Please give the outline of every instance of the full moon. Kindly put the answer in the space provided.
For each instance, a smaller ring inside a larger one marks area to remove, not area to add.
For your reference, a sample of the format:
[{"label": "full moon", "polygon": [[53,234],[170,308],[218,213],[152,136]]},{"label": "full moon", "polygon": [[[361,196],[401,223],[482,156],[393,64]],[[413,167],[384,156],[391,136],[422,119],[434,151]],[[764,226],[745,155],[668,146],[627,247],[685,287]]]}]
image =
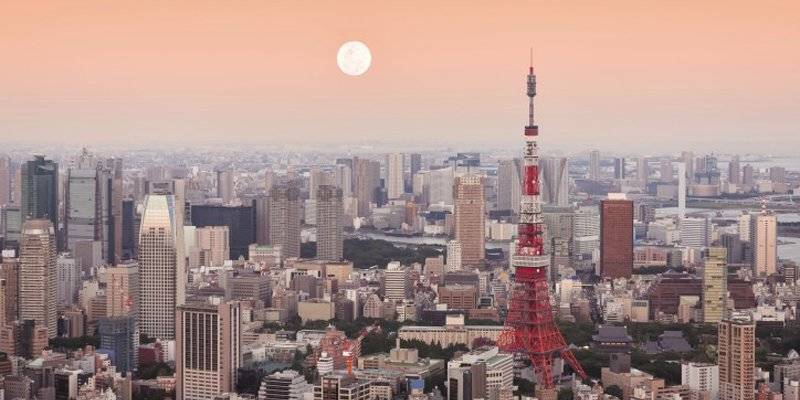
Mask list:
[{"label": "full moon", "polygon": [[337,55],[337,64],[340,70],[344,73],[351,76],[360,76],[367,72],[371,64],[372,58],[370,50],[363,42],[357,41],[348,41],[339,48]]}]

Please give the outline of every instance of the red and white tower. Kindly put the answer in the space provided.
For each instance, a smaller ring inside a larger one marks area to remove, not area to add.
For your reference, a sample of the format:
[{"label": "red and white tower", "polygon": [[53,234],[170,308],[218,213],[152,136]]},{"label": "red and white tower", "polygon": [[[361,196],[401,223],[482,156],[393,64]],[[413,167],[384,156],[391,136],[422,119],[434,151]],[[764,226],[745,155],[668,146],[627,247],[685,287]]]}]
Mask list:
[{"label": "red and white tower", "polygon": [[527,78],[527,95],[529,99],[529,121],[524,130],[525,143],[524,154],[524,173],[516,252],[512,257],[512,264],[515,269],[514,285],[508,306],[508,315],[506,321],[506,329],[501,336],[499,344],[504,350],[513,352],[520,356],[529,358],[537,376],[540,397],[555,397],[555,384],[552,372],[553,357],[558,353],[582,379],[586,379],[586,374],[569,349],[555,323],[550,299],[547,272],[550,261],[550,257],[544,253],[543,223],[541,208],[537,139],[539,130],[534,121],[534,97],[536,93],[536,81],[532,65]]}]

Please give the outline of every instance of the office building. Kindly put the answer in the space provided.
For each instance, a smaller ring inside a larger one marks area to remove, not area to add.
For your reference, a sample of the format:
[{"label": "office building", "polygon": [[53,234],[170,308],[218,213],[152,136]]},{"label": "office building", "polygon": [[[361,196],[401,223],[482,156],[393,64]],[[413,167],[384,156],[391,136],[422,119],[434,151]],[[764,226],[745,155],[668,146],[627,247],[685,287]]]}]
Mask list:
[{"label": "office building", "polygon": [[399,262],[390,262],[387,267],[384,273],[384,297],[386,301],[402,301],[409,298],[412,294],[411,272],[409,268],[401,265]]},{"label": "office building", "polygon": [[754,243],[753,247],[755,259],[754,265],[756,277],[766,277],[776,273],[777,255],[777,217],[770,212],[764,211],[755,218],[755,223],[753,227],[755,230],[754,235]]},{"label": "office building", "polygon": [[709,242],[710,230],[709,223],[707,218],[702,218],[686,217],[679,220],[679,227],[680,231],[681,243],[684,246],[699,249],[708,246]]},{"label": "office building", "polygon": [[6,156],[0,156],[0,209],[11,204],[12,197],[11,194],[12,193],[11,188],[12,167],[10,158]]},{"label": "office building", "polygon": [[522,161],[518,158],[506,160],[500,160],[498,165],[497,180],[497,210],[511,210],[515,213],[518,213],[520,204],[522,187]]},{"label": "office building", "polygon": [[751,321],[726,319],[720,322],[718,329],[717,362],[719,369],[719,400],[755,400],[755,380],[754,376],[755,362],[755,323]]},{"label": "office building", "polygon": [[738,155],[734,155],[731,159],[728,166],[728,182],[736,185],[740,184],[741,180],[741,175],[740,158]]},{"label": "office building", "polygon": [[633,202],[620,196],[610,194],[608,200],[601,201],[600,208],[600,276],[608,278],[630,278],[633,266]]},{"label": "office building", "polygon": [[58,166],[54,161],[45,159],[43,155],[36,155],[33,160],[27,161],[21,168],[21,213],[23,221],[30,219],[49,219],[58,241],[59,213],[58,180],[59,182]]},{"label": "office building", "polygon": [[404,178],[405,170],[404,154],[400,153],[393,153],[386,156],[386,187],[388,198],[389,200],[401,198],[405,191],[405,182]]},{"label": "office building", "polygon": [[409,153],[409,159],[410,175],[412,176],[422,170],[423,165],[422,164],[422,155],[418,153]]},{"label": "office building", "polygon": [[704,264],[703,271],[702,308],[703,322],[708,323],[719,323],[726,314],[727,292],[727,253],[725,248],[717,247],[710,247],[707,251]]},{"label": "office building", "polygon": [[211,298],[204,302],[194,301],[178,306],[177,311],[178,316],[176,338],[176,393],[178,399],[189,399],[212,400],[215,396],[228,392],[235,392],[238,374],[238,370],[241,366],[241,331],[240,306],[238,302],[227,302]]},{"label": "office building", "polygon": [[673,173],[672,160],[669,158],[663,158],[660,163],[660,178],[662,182],[673,182]]},{"label": "office building", "polygon": [[196,244],[189,255],[191,265],[195,266],[222,267],[226,260],[231,259],[230,254],[230,235],[229,227],[225,226],[207,226],[195,229]]},{"label": "office building", "polygon": [[105,272],[106,288],[106,315],[109,317],[118,317],[130,315],[138,316],[139,298],[140,293],[139,282],[139,267],[134,263],[128,263],[106,268]]},{"label": "office building", "polygon": [[224,226],[228,228],[229,238],[228,243],[230,251],[230,259],[238,260],[241,257],[248,258],[248,253],[249,245],[256,242],[256,211],[253,205],[240,206],[200,205],[191,205],[191,223],[198,228],[209,227],[220,227]]},{"label": "office building", "polygon": [[613,168],[614,166],[614,178],[620,180],[624,179],[626,178],[625,171],[625,159],[623,158],[615,158]]},{"label": "office building", "polygon": [[283,183],[274,185],[270,194],[270,243],[274,246],[281,246],[283,257],[300,257],[301,227],[301,206],[300,189],[293,183]]},{"label": "office building", "polygon": [[476,349],[448,362],[447,367],[447,385],[449,394],[448,398],[455,400],[488,399],[509,400],[513,398],[513,355],[509,353],[501,353],[497,347],[491,346]]},{"label": "office building", "polygon": [[305,394],[313,392],[313,386],[307,382],[305,378],[299,372],[292,370],[285,370],[265,376],[260,386],[257,399],[260,400],[302,400]]},{"label": "office building", "polygon": [[128,372],[132,371],[136,368],[138,360],[139,334],[136,317],[133,313],[124,316],[102,317],[98,319],[98,333],[100,337],[100,349],[109,350],[112,362],[118,371],[123,372]]},{"label": "office building", "polygon": [[57,277],[55,232],[52,223],[47,219],[28,219],[23,225],[20,249],[20,263],[18,279],[18,285],[19,317],[20,321],[34,321],[37,326],[47,328],[47,338],[54,338],[57,334]]},{"label": "office building", "polygon": [[184,301],[187,276],[183,246],[178,231],[183,229],[175,209],[175,195],[147,195],[142,216],[139,237],[139,278],[140,300],[139,319],[141,332],[152,338],[170,340],[175,338],[175,307]]},{"label": "office building", "polygon": [[453,186],[455,178],[455,172],[453,167],[441,167],[439,168],[432,168],[430,172],[430,181],[428,191],[428,196],[429,204],[441,204],[450,205],[454,204],[454,193]]},{"label": "office building", "polygon": [[342,373],[329,373],[320,377],[320,382],[313,387],[313,400],[370,400],[370,381],[366,380],[358,379],[355,376]]},{"label": "office building", "polygon": [[592,150],[589,155],[588,178],[591,180],[598,180],[600,177],[600,153],[596,150]]},{"label": "office building", "polygon": [[454,213],[454,223],[455,239],[461,243],[461,262],[464,267],[476,267],[483,264],[485,257],[485,210],[484,187],[484,178],[477,175],[466,175],[457,178],[454,187],[454,198],[455,202]]},{"label": "office building", "polygon": [[682,376],[680,384],[686,386],[693,391],[701,393],[700,398],[707,398],[711,400],[719,399],[719,366],[714,364],[690,362],[681,362],[681,368]]},{"label": "office building", "polygon": [[224,204],[230,204],[235,197],[234,184],[233,173],[229,170],[221,170],[217,172],[217,178],[216,182],[217,188],[217,197],[221,198]]},{"label": "office building", "polygon": [[324,260],[341,260],[343,257],[343,228],[342,223],[344,210],[342,199],[342,190],[336,186],[330,185],[323,185],[318,188],[316,210],[317,236],[317,258]]},{"label": "office building", "polygon": [[380,163],[376,161],[356,157],[353,159],[354,177],[353,181],[355,194],[357,201],[357,216],[364,217],[369,215],[371,209],[370,205],[377,203],[377,194],[380,188]]},{"label": "office building", "polygon": [[98,161],[84,149],[83,150],[74,166],[68,169],[65,198],[66,227],[67,249],[75,250],[75,241],[91,241],[100,240],[101,214],[102,201],[98,177]]},{"label": "office building", "polygon": [[569,197],[569,179],[567,158],[544,158],[540,160],[540,180],[542,187],[542,198],[544,203],[556,206],[568,206]]},{"label": "office building", "polygon": [[461,243],[457,240],[450,240],[447,244],[447,250],[446,269],[448,272],[452,272],[459,271],[463,269],[462,257],[462,250]]}]

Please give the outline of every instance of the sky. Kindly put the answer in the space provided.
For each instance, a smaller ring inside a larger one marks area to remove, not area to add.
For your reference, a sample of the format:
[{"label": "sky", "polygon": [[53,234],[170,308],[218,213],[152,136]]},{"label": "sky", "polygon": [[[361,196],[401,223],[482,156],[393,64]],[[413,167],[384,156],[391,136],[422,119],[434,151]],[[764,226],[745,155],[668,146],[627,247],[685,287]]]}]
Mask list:
[{"label": "sky", "polygon": [[[231,143],[321,145],[329,143],[382,143],[388,145],[447,145],[463,150],[517,145],[527,118],[525,82],[531,47],[538,82],[537,119],[545,148],[579,151],[590,149],[657,154],[684,149],[792,154],[800,147],[800,11],[799,1],[644,0],[576,1],[205,1],[126,1],[0,1],[0,147],[3,142],[137,143],[146,147],[166,143]],[[372,50],[373,65],[365,75],[354,77],[343,74],[336,66],[337,49],[346,40],[361,40]]]}]

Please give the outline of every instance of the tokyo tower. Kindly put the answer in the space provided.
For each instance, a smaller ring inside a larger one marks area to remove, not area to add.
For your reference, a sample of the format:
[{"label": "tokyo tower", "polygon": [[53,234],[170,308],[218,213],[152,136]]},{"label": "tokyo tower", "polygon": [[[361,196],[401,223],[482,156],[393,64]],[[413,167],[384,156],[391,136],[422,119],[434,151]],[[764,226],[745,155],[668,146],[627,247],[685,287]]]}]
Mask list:
[{"label": "tokyo tower", "polygon": [[511,263],[516,268],[512,292],[508,305],[506,327],[499,340],[500,347],[530,360],[538,379],[537,391],[541,400],[556,398],[555,383],[552,369],[554,356],[558,354],[582,379],[586,379],[586,374],[569,349],[555,323],[549,295],[547,272],[550,261],[549,255],[544,254],[543,241],[543,223],[541,209],[537,138],[538,128],[534,121],[534,97],[536,93],[536,79],[532,65],[527,78],[527,95],[529,99],[529,121],[524,130],[525,143],[524,152],[524,172],[518,231],[518,243]]}]

